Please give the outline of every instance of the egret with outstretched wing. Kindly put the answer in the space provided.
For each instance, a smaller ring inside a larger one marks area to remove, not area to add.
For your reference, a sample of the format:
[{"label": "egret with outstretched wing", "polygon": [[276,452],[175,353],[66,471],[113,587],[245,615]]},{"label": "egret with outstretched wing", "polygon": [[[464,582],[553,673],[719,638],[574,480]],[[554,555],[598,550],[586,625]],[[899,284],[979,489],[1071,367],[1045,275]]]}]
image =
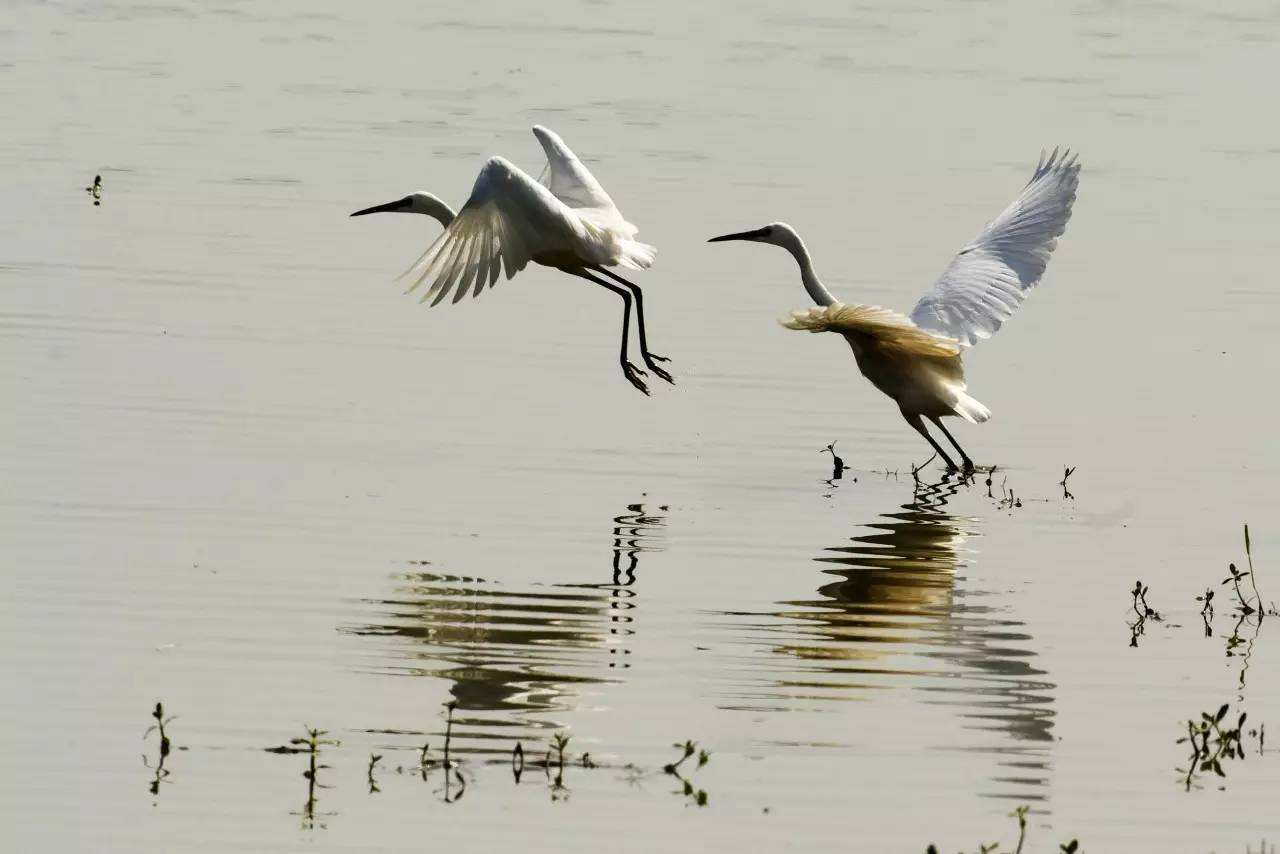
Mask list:
[{"label": "egret with outstretched wing", "polygon": [[587,279],[621,296],[624,307],[620,361],[625,377],[647,396],[646,373],[627,360],[631,305],[634,298],[642,360],[653,373],[670,383],[675,381],[657,362],[670,361],[648,350],[640,287],[607,269],[614,266],[640,270],[650,267],[657,249],[634,239],[638,229],[624,218],[602,186],[556,133],[537,125],[532,130],[546,154],[545,186],[502,157],[493,157],[484,164],[467,202],[457,213],[431,193],[418,192],[389,203],[356,211],[351,217],[380,212],[422,213],[440,221],[445,229],[403,277],[411,280],[409,292],[425,286],[422,299],[436,305],[451,295],[454,303],[494,285],[504,271],[508,280],[532,261]]},{"label": "egret with outstretched wing", "polygon": [[957,466],[927,430],[922,419],[929,418],[957,450],[967,470],[974,468],[971,460],[941,422],[942,417],[956,416],[976,424],[988,420],[991,411],[967,393],[961,357],[963,349],[991,336],[1010,317],[1041,278],[1058,238],[1063,234],[1076,194],[1080,166],[1075,156],[1056,150],[1046,159],[1043,154],[1030,180],[1018,198],[959,252],[930,290],[921,298],[908,317],[883,307],[839,304],[815,274],[809,252],[794,229],[782,222],[754,230],[712,238],[710,242],[740,240],[770,243],[788,250],[800,265],[802,283],[818,307],[796,313],[781,323],[790,329],[841,333],[850,345],[861,373],[898,404],[905,420],[924,437],[952,470]]}]

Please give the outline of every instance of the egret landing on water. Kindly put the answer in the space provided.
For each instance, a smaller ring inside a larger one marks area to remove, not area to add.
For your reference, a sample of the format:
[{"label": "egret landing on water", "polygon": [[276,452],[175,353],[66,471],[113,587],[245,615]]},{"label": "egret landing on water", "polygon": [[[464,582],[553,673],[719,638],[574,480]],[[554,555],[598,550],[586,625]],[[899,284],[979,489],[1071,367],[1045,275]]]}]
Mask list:
[{"label": "egret landing on water", "polygon": [[803,286],[819,307],[795,313],[782,324],[790,329],[841,333],[850,344],[859,369],[877,388],[897,402],[906,421],[923,436],[952,470],[956,464],[928,432],[921,417],[929,418],[958,451],[966,469],[974,468],[971,460],[939,420],[955,415],[976,424],[990,418],[989,409],[966,393],[961,350],[991,336],[1010,317],[1043,274],[1058,237],[1063,234],[1075,198],[1080,166],[1068,150],[1060,155],[1057,149],[1046,159],[1042,156],[1032,177],[1018,198],[963,248],[907,317],[889,309],[864,305],[845,305],[837,302],[815,274],[808,251],[796,231],[782,222],[751,231],[715,237],[711,241],[744,240],[771,243],[788,250],[799,264]]},{"label": "egret landing on water", "polygon": [[500,156],[492,158],[483,166],[467,202],[457,214],[445,203],[431,193],[417,192],[396,201],[358,211],[352,217],[379,212],[421,213],[439,220],[446,229],[403,276],[414,279],[409,292],[430,281],[422,300],[434,306],[453,293],[453,303],[460,301],[474,285],[473,297],[496,282],[504,267],[508,280],[532,261],[587,279],[621,296],[624,305],[620,361],[625,377],[638,389],[648,395],[644,372],[627,360],[631,305],[634,298],[641,356],[650,371],[670,383],[675,380],[656,363],[670,361],[649,351],[644,321],[642,292],[638,286],[607,269],[613,265],[636,270],[651,267],[657,249],[634,239],[638,228],[627,222],[599,183],[556,133],[538,125],[531,129],[546,153],[545,186]]}]

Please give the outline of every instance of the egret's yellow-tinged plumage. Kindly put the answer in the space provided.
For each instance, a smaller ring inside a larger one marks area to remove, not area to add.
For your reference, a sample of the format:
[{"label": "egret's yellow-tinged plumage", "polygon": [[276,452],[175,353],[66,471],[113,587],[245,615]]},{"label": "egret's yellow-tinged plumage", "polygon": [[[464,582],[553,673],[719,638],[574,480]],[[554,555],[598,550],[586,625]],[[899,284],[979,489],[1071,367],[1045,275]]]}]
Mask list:
[{"label": "egret's yellow-tinged plumage", "polygon": [[840,333],[850,345],[861,373],[897,403],[906,421],[924,437],[951,468],[956,466],[928,432],[921,418],[927,417],[945,434],[970,469],[973,463],[939,420],[954,415],[976,424],[988,420],[991,411],[967,393],[961,357],[963,349],[991,336],[1009,318],[1041,278],[1059,236],[1063,234],[1075,198],[1080,167],[1075,156],[1056,150],[1046,159],[1043,155],[1026,187],[1014,202],[958,253],[931,289],[919,300],[909,316],[876,306],[842,304],[836,300],[816,276],[808,250],[794,228],[779,222],[755,230],[716,237],[711,241],[740,240],[771,243],[788,250],[800,266],[802,283],[818,307],[796,312],[781,323],[789,329]]}]

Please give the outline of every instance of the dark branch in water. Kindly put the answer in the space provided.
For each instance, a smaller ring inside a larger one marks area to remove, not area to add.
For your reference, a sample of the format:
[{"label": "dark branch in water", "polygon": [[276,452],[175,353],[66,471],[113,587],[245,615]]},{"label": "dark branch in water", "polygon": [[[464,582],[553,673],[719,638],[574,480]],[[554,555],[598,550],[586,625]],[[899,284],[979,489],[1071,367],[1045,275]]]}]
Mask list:
[{"label": "dark branch in water", "polygon": [[912,464],[911,470],[913,478],[916,483],[920,483],[919,472],[932,462],[937,456],[936,452],[925,461],[919,465]]},{"label": "dark branch in water", "polygon": [[1070,476],[1075,472],[1077,467],[1068,466],[1064,468],[1064,477],[1059,483],[1063,490],[1063,497],[1067,499],[1074,499],[1074,496],[1070,492],[1067,485],[1067,482]]},{"label": "dark branch in water", "polygon": [[446,704],[447,712],[447,720],[444,750],[444,766],[447,771],[450,766],[450,756],[451,734],[453,722],[453,713],[457,703],[456,701],[451,701]]},{"label": "dark branch in water", "polygon": [[819,453],[828,452],[832,455],[833,461],[833,472],[831,478],[833,480],[838,480],[842,478],[843,473],[848,467],[840,456],[834,450],[835,443],[834,441]]}]

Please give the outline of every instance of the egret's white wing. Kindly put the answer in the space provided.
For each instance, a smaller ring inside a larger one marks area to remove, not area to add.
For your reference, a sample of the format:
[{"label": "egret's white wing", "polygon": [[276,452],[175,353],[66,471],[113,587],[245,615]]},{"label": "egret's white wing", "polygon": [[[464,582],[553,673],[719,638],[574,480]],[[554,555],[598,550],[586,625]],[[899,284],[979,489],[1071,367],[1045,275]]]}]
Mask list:
[{"label": "egret's white wing", "polygon": [[1040,281],[1058,237],[1063,234],[1076,194],[1080,166],[1068,150],[1060,155],[1056,148],[1046,161],[1043,154],[1032,177],[1019,197],[956,256],[929,292],[924,295],[911,312],[911,320],[921,328],[971,345],[994,334],[1020,305],[1029,290]]},{"label": "egret's white wing", "polygon": [[484,165],[475,183],[471,196],[452,222],[403,277],[412,277],[411,292],[426,282],[430,284],[422,299],[436,305],[453,292],[453,303],[462,300],[474,282],[474,295],[478,296],[485,286],[494,284],[504,268],[508,280],[539,254],[564,248],[575,242],[577,216],[544,187],[505,159],[495,156]]},{"label": "egret's white wing", "polygon": [[638,233],[637,227],[625,220],[610,197],[592,174],[556,133],[542,126],[534,126],[532,131],[544,149],[548,160],[545,181],[550,192],[578,214],[599,226],[618,232],[621,238],[632,238]]}]

